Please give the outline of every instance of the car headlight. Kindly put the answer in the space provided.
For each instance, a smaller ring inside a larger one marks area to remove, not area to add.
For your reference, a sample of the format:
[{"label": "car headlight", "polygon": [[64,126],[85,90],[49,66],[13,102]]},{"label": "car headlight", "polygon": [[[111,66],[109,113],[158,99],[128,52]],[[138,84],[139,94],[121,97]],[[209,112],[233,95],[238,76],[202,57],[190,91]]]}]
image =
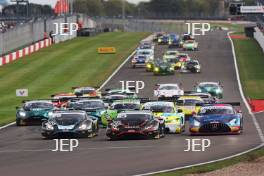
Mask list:
[{"label": "car headlight", "polygon": [[172,67],[170,67],[170,70],[173,71],[175,69]]},{"label": "car headlight", "polygon": [[53,116],[53,112],[48,112],[48,117],[52,117]]},{"label": "car headlight", "polygon": [[147,64],[147,68],[151,68],[151,64]]},{"label": "car headlight", "polygon": [[111,127],[117,129],[119,125],[120,126],[122,123],[119,121],[114,121],[111,125],[113,126]]},{"label": "car headlight", "polygon": [[136,63],[138,61],[136,59],[132,59],[132,63]]},{"label": "car headlight", "polygon": [[19,114],[19,116],[24,117],[26,117],[26,112],[22,111],[20,111]]},{"label": "car headlight", "polygon": [[200,69],[200,65],[196,65],[194,66],[196,69]]},{"label": "car headlight", "polygon": [[232,119],[229,123],[231,126],[235,126],[237,123],[238,122],[237,119]]},{"label": "car headlight", "polygon": [[79,130],[86,130],[88,127],[89,126],[85,123],[84,123],[79,126]]},{"label": "car headlight", "polygon": [[159,68],[157,67],[155,67],[154,71],[157,72],[159,71]]},{"label": "car headlight", "polygon": [[54,130],[54,128],[52,124],[48,123],[46,123],[46,129],[49,130]]},{"label": "car headlight", "polygon": [[219,87],[217,90],[216,88],[216,93],[221,93],[221,89]]},{"label": "car headlight", "polygon": [[197,92],[200,93],[203,91],[199,88],[197,88]]},{"label": "car headlight", "polygon": [[194,119],[194,124],[193,122],[194,126],[198,127],[199,125],[200,127],[200,122]]}]

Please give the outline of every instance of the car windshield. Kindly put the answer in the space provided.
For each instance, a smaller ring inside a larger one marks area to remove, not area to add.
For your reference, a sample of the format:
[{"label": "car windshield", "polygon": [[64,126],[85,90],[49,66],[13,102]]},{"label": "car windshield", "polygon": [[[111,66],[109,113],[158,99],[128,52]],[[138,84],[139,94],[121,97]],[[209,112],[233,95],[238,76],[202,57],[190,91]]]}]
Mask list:
[{"label": "car windshield", "polygon": [[138,55],[150,55],[151,53],[147,51],[140,51],[139,50]]},{"label": "car windshield", "polygon": [[189,106],[194,106],[198,103],[203,103],[203,101],[195,99],[186,99],[184,100],[178,100],[180,101],[176,104],[180,105]]},{"label": "car windshield", "polygon": [[26,103],[24,106],[25,109],[52,109],[54,107],[52,103],[38,102],[34,102],[36,103]]},{"label": "car windshield", "polygon": [[177,55],[177,52],[167,52],[166,55],[174,56]]},{"label": "car windshield", "polygon": [[95,92],[95,90],[93,89],[77,89],[76,88],[75,93],[91,94]]},{"label": "car windshield", "polygon": [[121,103],[119,104],[114,104],[112,107],[112,109],[121,110],[132,110],[139,109],[140,108],[138,104],[128,103],[122,103],[124,104]]},{"label": "car windshield", "polygon": [[185,42],[189,44],[195,43],[194,42],[193,40],[189,40]]},{"label": "car windshield", "polygon": [[82,114],[78,114],[71,113],[67,114],[57,114],[53,115],[55,116],[55,121],[60,125],[66,125],[64,126],[76,124],[83,120],[86,117]]},{"label": "car windshield", "polygon": [[174,109],[173,108],[173,107],[166,105],[149,105],[151,106],[146,106],[142,108],[145,110],[149,110],[155,112],[171,113],[172,113]]},{"label": "car windshield", "polygon": [[160,90],[177,90],[180,88],[176,85],[172,86],[163,86],[158,89]]},{"label": "car windshield", "polygon": [[134,121],[143,121],[152,119],[152,118],[151,114],[138,114],[134,113],[136,114],[122,114],[118,115],[117,119],[120,120],[126,120],[131,121],[129,120]]},{"label": "car windshield", "polygon": [[207,115],[222,114],[234,114],[234,112],[232,108],[225,108],[213,107],[209,107],[207,108],[202,108],[199,113],[201,115]]},{"label": "car windshield", "polygon": [[204,84],[199,86],[201,87],[199,88],[207,88],[205,87],[210,88],[217,88],[219,87],[215,84]]},{"label": "car windshield", "polygon": [[99,109],[104,108],[104,103],[101,101],[81,101],[79,102],[73,103],[72,106],[74,108],[88,108]]},{"label": "car windshield", "polygon": [[172,63],[176,63],[179,62],[179,58],[174,58],[172,59],[168,59],[168,62]]}]

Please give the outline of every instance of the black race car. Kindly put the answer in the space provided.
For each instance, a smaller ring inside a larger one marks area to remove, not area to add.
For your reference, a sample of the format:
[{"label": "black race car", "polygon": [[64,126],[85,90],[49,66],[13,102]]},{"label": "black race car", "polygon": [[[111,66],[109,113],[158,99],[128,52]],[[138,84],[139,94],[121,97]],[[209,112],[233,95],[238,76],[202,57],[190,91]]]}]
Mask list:
[{"label": "black race car", "polygon": [[70,137],[93,137],[97,135],[99,130],[98,125],[98,120],[92,116],[88,116],[86,112],[84,111],[78,111],[67,110],[63,111],[54,111],[52,115],[48,120],[43,122],[42,125],[42,136],[49,139],[57,138]]},{"label": "black race car", "polygon": [[200,73],[201,71],[201,65],[200,65],[198,60],[191,60],[186,62],[182,65],[181,70],[181,72],[187,72],[196,73]]},{"label": "black race car", "polygon": [[157,139],[164,137],[165,133],[165,123],[163,119],[160,119],[154,118],[152,112],[148,111],[124,111],[126,112],[119,113],[116,119],[113,120],[108,122],[108,124],[106,134],[110,139],[119,139],[128,136],[138,136]]},{"label": "black race car", "polygon": [[156,75],[173,75],[175,72],[174,66],[169,62],[163,60],[160,62],[155,64],[153,71],[153,74]]}]

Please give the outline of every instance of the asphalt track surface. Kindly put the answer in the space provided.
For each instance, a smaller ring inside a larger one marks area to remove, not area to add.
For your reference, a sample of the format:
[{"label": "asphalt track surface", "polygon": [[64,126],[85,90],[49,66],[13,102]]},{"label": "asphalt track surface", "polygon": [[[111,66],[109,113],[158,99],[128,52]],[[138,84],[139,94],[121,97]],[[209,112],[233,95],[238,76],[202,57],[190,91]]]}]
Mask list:
[{"label": "asphalt track surface", "polygon": [[[101,130],[98,137],[91,139],[80,139],[80,143],[78,148],[71,152],[53,152],[49,150],[55,148],[55,142],[51,140],[42,140],[40,133],[40,127],[20,127],[12,126],[0,131],[0,175],[7,176],[33,176],[59,175],[68,176],[72,175],[81,176],[118,176],[140,174],[199,163],[226,157],[246,150],[255,147],[261,143],[251,117],[247,112],[246,106],[242,103],[242,110],[244,113],[244,133],[240,135],[200,136],[193,137],[189,136],[188,130],[183,134],[177,135],[171,134],[159,140],[133,140],[107,141],[105,135],[105,130]],[[140,81],[145,81],[146,88],[140,92],[140,96],[145,97],[153,97],[153,90],[156,83],[182,83],[185,90],[191,90],[196,82],[203,81],[221,81],[224,87],[224,101],[238,101],[242,102],[239,92],[236,78],[230,42],[228,39],[225,31],[216,31],[208,33],[205,37],[197,37],[199,43],[199,51],[189,52],[192,57],[198,59],[202,65],[202,74],[183,74],[177,73],[173,76],[154,76],[150,73],[146,73],[144,69],[131,69],[129,61],[106,86],[109,88],[122,86],[119,81],[129,80]],[[186,140],[191,138],[200,139],[210,139],[212,144],[210,148],[203,152],[184,152],[187,146]],[[155,53],[160,58],[165,51],[167,46],[158,46]]]}]

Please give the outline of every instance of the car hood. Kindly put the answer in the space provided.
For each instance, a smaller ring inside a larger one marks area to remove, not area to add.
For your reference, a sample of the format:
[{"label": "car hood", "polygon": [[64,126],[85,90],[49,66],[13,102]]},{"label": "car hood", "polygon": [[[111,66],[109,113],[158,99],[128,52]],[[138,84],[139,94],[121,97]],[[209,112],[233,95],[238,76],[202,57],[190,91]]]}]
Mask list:
[{"label": "car hood", "polygon": [[196,116],[195,119],[196,119],[200,122],[203,123],[218,122],[227,123],[233,119],[238,117],[236,116],[238,115],[232,114],[222,114],[220,115],[210,115],[200,116]]}]

